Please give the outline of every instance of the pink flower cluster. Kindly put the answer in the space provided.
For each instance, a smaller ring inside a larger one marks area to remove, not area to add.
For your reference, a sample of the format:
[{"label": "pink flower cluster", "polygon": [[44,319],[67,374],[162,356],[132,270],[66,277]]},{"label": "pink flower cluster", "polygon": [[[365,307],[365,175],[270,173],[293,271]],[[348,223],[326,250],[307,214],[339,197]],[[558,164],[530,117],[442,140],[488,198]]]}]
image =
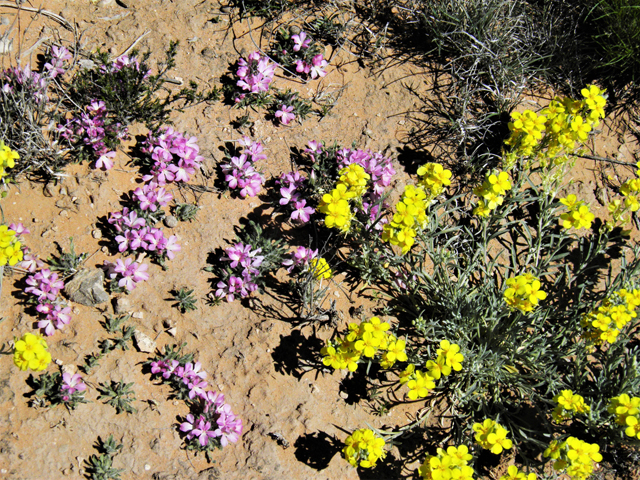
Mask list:
[{"label": "pink flower cluster", "polygon": [[282,124],[287,125],[293,120],[295,119],[295,113],[293,113],[294,107],[292,106],[288,106],[283,104],[275,113],[275,117],[279,119]]},{"label": "pink flower cluster", "polygon": [[82,378],[80,374],[73,374],[65,372],[62,376],[62,383],[60,391],[60,395],[63,401],[66,402],[72,401],[74,394],[81,394],[85,391],[87,387]]},{"label": "pink flower cluster", "polygon": [[290,217],[292,221],[300,223],[308,223],[311,215],[315,212],[314,208],[306,205],[306,199],[302,199],[298,190],[304,186],[307,180],[299,171],[293,171],[282,175],[276,182],[280,187],[280,193],[281,197],[279,201],[280,205],[290,205],[294,208]]},{"label": "pink flower cluster", "polygon": [[[177,242],[177,236],[172,235],[167,239],[161,229],[147,225],[147,219],[138,215],[136,211],[131,211],[126,207],[120,212],[111,212],[108,222],[113,225],[118,235],[115,236],[115,240],[118,244],[118,248],[119,252],[134,252],[141,250],[152,253],[158,256],[165,256],[169,259],[173,259],[176,252],[181,250],[181,246]],[[143,201],[149,205],[152,205],[156,208],[146,207],[154,212],[157,208],[156,203],[149,201],[150,199],[145,196]],[[157,205],[163,205],[163,202],[158,202]],[[157,203],[158,199],[156,195],[154,198]],[[134,197],[139,198],[134,193]]]},{"label": "pink flower cluster", "polygon": [[104,101],[93,100],[91,104],[85,107],[85,112],[81,114],[79,118],[67,119],[65,124],[59,124],[56,129],[57,133],[71,143],[83,145],[90,148],[98,158],[94,167],[109,171],[114,166],[113,159],[116,155],[116,151],[110,151],[105,142],[106,137],[114,137],[120,140],[127,138],[127,127],[120,124],[121,123],[110,124],[106,122],[107,112]]},{"label": "pink flower cluster", "polygon": [[243,148],[238,156],[231,156],[228,162],[220,165],[222,171],[225,175],[225,180],[230,189],[240,189],[239,193],[242,198],[251,197],[255,197],[261,189],[265,181],[264,176],[254,168],[255,162],[263,160],[267,158],[263,153],[263,147],[261,143],[256,141],[251,141],[250,137],[244,136],[238,143]]},{"label": "pink flower cluster", "polygon": [[[138,72],[140,72],[140,64],[138,60],[134,57],[130,57],[127,55],[122,55],[113,61],[111,65],[107,66],[103,65],[99,68],[102,73],[115,73],[119,72],[124,69],[133,69]],[[145,74],[143,78],[147,78],[150,74],[150,70],[146,68]]]},{"label": "pink flower cluster", "polygon": [[22,69],[18,66],[6,69],[0,73],[0,83],[2,83],[2,92],[6,95],[17,95],[29,99],[33,98],[36,104],[42,104],[48,101],[47,93],[50,77],[38,73],[31,70],[30,65],[26,64]]},{"label": "pink flower cluster", "polygon": [[192,402],[192,407],[197,408],[196,415],[190,413],[186,417],[185,422],[181,423],[180,430],[185,433],[189,441],[196,439],[201,447],[216,446],[226,447],[230,443],[236,443],[241,435],[243,427],[242,420],[233,413],[230,406],[225,403],[224,395],[218,392],[207,390],[208,384],[205,380],[207,373],[201,370],[200,362],[182,364],[177,360],[158,360],[151,363],[151,372],[155,375],[160,375],[179,390],[186,386],[189,390],[188,397]]},{"label": "pink flower cluster", "polygon": [[[262,56],[257,50],[248,56],[247,60],[241,58],[238,62],[239,67],[236,73],[239,78],[236,85],[244,91],[252,93],[267,92],[275,74],[276,65],[270,62],[267,56]],[[237,102],[242,99],[236,99]]]},{"label": "pink flower cluster", "polygon": [[[65,285],[62,279],[58,278],[58,274],[46,268],[42,269],[27,277],[26,282],[28,286],[23,290],[28,293],[37,297],[37,304],[36,309],[43,318],[38,323],[38,328],[41,328],[45,335],[52,336],[56,329],[61,329],[71,321],[71,308],[59,299],[58,295]],[[41,266],[43,263],[33,259],[34,264]]]},{"label": "pink flower cluster", "polygon": [[247,296],[252,292],[257,290],[258,286],[254,281],[262,275],[259,269],[263,262],[264,256],[259,255],[262,251],[260,247],[255,249],[250,245],[239,242],[234,245],[226,249],[227,256],[221,257],[219,261],[229,261],[233,272],[229,274],[225,280],[217,283],[218,288],[215,293],[216,297],[221,298],[225,297],[228,302],[232,302],[237,294],[243,298]]},{"label": "pink flower cluster", "polygon": [[312,79],[321,78],[327,75],[327,73],[324,69],[329,63],[324,59],[322,54],[316,54],[312,59],[310,63],[302,59],[298,59],[295,64],[296,66],[296,71],[299,73],[303,73],[311,76]]},{"label": "pink flower cluster", "polygon": [[318,249],[314,250],[303,246],[298,246],[300,247],[295,247],[294,251],[290,255],[290,257],[283,260],[281,265],[286,268],[289,274],[291,273],[295,267],[300,267],[303,271],[307,269],[311,260],[318,257]]},{"label": "pink flower cluster", "polygon": [[104,261],[104,266],[110,279],[115,279],[119,278],[118,285],[119,287],[124,288],[128,291],[132,291],[139,282],[148,280],[149,276],[147,272],[148,265],[146,264],[134,262],[131,258],[127,258],[123,261],[122,259],[117,259],[115,263]]},{"label": "pink flower cluster", "polygon": [[151,182],[160,187],[172,182],[188,182],[197,170],[201,168],[203,157],[199,155],[199,148],[196,137],[188,137],[174,130],[170,127],[164,126],[156,136],[150,132],[143,144],[142,151],[149,154],[154,163],[150,174],[143,177],[144,182]]},{"label": "pink flower cluster", "polygon": [[61,47],[53,46],[50,53],[51,57],[50,61],[44,64],[44,68],[48,73],[49,78],[54,79],[56,76],[64,74],[66,70],[64,65],[65,61],[71,60],[73,57],[69,51],[65,47]]}]

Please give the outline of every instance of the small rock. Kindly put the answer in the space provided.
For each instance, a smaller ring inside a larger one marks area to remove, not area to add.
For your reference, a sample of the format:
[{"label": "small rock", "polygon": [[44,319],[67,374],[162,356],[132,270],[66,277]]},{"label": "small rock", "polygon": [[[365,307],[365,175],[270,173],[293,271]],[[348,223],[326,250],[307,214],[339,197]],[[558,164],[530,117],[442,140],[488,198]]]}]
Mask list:
[{"label": "small rock", "polygon": [[171,215],[164,217],[164,223],[166,227],[171,228],[175,228],[178,224],[179,223],[177,218]]},{"label": "small rock", "polygon": [[145,464],[144,466],[144,470],[147,471],[148,471],[152,468],[151,467],[149,464]]},{"label": "small rock", "polygon": [[34,223],[38,223],[39,221],[39,219],[35,217],[32,219],[33,224]]},{"label": "small rock", "polygon": [[63,186],[62,186],[59,191],[60,195],[65,196],[67,195],[67,189]]},{"label": "small rock", "polygon": [[133,318],[139,319],[143,319],[144,317],[144,316],[143,312],[134,312],[132,315]]},{"label": "small rock", "polygon": [[167,329],[167,333],[169,333],[172,337],[176,337],[177,333],[177,327],[174,327]]},{"label": "small rock", "polygon": [[229,6],[224,6],[219,10],[224,13],[230,13],[232,10],[233,9]]},{"label": "small rock", "polygon": [[131,303],[129,299],[125,297],[121,297],[117,299],[116,300],[115,306],[114,310],[116,314],[122,314],[127,312],[130,311],[131,307]]},{"label": "small rock", "polygon": [[49,183],[44,187],[43,192],[44,196],[47,197],[53,197],[55,194],[54,185],[51,183]]},{"label": "small rock", "polygon": [[63,475],[67,476],[71,474],[71,470],[68,468],[66,468],[62,471]]},{"label": "small rock", "polygon": [[104,279],[104,272],[100,269],[82,269],[75,274],[73,278],[65,287],[65,292],[73,302],[88,306],[95,306],[109,301],[110,297],[104,289],[103,285]]},{"label": "small rock", "polygon": [[156,342],[151,339],[150,337],[138,330],[135,330],[134,337],[138,350],[145,353],[154,353],[156,346]]},{"label": "small rock", "polygon": [[109,250],[107,246],[104,246],[101,248],[101,252],[106,254],[110,251]]},{"label": "small rock", "polygon": [[56,363],[56,365],[60,366],[64,365],[63,364],[62,360],[58,359],[56,359],[54,363]]},{"label": "small rock", "polygon": [[110,5],[115,1],[113,0],[101,0],[96,4],[100,7],[106,7]]},{"label": "small rock", "polygon": [[295,25],[293,25],[289,28],[289,33],[290,31],[291,35],[296,35],[300,33],[301,31],[300,27]]},{"label": "small rock", "polygon": [[340,391],[339,394],[340,397],[346,400],[346,399],[350,398],[349,397],[348,393],[344,392],[345,391]]},{"label": "small rock", "polygon": [[171,319],[168,318],[163,320],[163,326],[166,328],[171,328],[175,326],[175,322]]},{"label": "small rock", "polygon": [[69,218],[69,214],[66,210],[62,210],[61,212],[60,210],[59,216],[63,217],[64,218]]},{"label": "small rock", "polygon": [[92,237],[95,239],[101,239],[102,237],[102,232],[98,229],[96,229],[92,231]]}]

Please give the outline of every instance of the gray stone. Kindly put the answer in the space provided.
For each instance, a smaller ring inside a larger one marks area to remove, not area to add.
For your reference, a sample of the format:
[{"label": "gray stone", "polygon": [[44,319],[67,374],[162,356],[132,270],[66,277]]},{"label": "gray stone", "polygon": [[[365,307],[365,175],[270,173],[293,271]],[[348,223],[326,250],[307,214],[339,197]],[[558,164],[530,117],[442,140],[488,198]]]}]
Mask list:
[{"label": "gray stone", "polygon": [[110,297],[104,289],[103,285],[104,279],[104,274],[103,270],[97,269],[82,269],[76,273],[71,281],[65,286],[65,292],[73,302],[88,306],[95,306],[109,301]]},{"label": "gray stone", "polygon": [[289,27],[289,31],[291,35],[295,35],[300,34],[301,30],[299,26],[293,25]]},{"label": "gray stone", "polygon": [[164,218],[164,223],[166,227],[171,228],[175,228],[178,224],[178,220],[176,217],[169,215]]},{"label": "gray stone", "polygon": [[115,307],[114,309],[116,314],[123,314],[129,312],[131,309],[131,303],[129,299],[125,297],[121,297],[116,300]]}]

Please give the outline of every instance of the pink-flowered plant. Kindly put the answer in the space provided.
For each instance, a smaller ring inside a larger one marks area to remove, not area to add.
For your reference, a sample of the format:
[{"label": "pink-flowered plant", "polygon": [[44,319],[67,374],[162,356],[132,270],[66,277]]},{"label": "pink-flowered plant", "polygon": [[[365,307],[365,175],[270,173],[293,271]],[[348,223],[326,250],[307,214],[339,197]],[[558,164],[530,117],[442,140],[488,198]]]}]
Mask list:
[{"label": "pink-flowered plant", "polygon": [[318,257],[318,249],[314,250],[303,246],[299,246],[290,254],[289,258],[284,259],[282,262],[282,266],[287,268],[288,273],[291,273],[295,267],[300,267],[303,271],[307,269],[311,260]]},{"label": "pink-flowered plant", "polygon": [[140,264],[134,261],[130,258],[123,260],[118,258],[115,263],[104,261],[104,265],[107,271],[109,278],[113,280],[118,279],[118,287],[124,288],[128,291],[132,291],[139,282],[148,280],[149,276],[147,272],[148,266],[147,264]]},{"label": "pink-flowered plant", "polygon": [[62,383],[61,387],[60,392],[61,397],[64,402],[70,402],[73,398],[74,394],[81,394],[85,391],[87,387],[82,378],[80,374],[72,374],[66,372],[62,374]]},{"label": "pink-flowered plant", "polygon": [[265,180],[263,175],[254,168],[254,163],[259,160],[263,160],[267,157],[262,153],[263,147],[260,142],[253,142],[245,135],[238,144],[242,147],[242,153],[236,156],[230,156],[227,162],[219,164],[225,176],[225,180],[230,190],[239,189],[239,193],[242,198],[251,197],[255,197],[261,189]]},{"label": "pink-flowered plant", "polygon": [[269,87],[275,73],[276,65],[270,62],[268,57],[262,55],[257,51],[250,54],[247,59],[241,58],[238,62],[238,69],[236,73],[238,79],[236,85],[246,92],[257,93],[268,91]]}]

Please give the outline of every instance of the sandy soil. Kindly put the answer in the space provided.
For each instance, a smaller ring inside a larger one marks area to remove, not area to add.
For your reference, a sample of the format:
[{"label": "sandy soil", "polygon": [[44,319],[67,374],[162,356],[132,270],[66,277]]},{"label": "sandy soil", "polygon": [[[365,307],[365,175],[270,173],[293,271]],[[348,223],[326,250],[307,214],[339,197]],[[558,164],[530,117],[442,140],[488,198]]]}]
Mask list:
[{"label": "sandy soil", "polygon": [[[201,208],[194,223],[181,223],[169,233],[178,235],[182,249],[164,272],[158,265],[150,265],[151,278],[128,295],[135,327],[156,340],[158,346],[187,342],[186,352],[193,352],[209,374],[211,386],[223,392],[234,411],[244,420],[245,430],[240,442],[215,453],[213,465],[185,450],[176,423],[188,412],[183,402],[168,400],[169,388],[152,382],[142,365],[150,356],[135,349],[111,353],[87,376],[89,402],[70,412],[61,407],[48,410],[29,407],[27,373],[16,370],[9,355],[0,357],[0,478],[15,479],[84,478],[87,457],[95,453],[95,439],[112,434],[125,445],[113,466],[124,469],[121,478],[186,479],[356,479],[359,474],[341,458],[338,449],[348,432],[365,426],[390,427],[402,425],[422,404],[393,409],[385,416],[374,415],[367,402],[345,392],[345,375],[303,371],[300,362],[310,351],[319,350],[331,329],[297,325],[295,315],[282,296],[269,291],[253,301],[207,306],[204,300],[211,291],[212,275],[202,270],[212,252],[234,239],[234,227],[246,216],[269,222],[273,208],[260,198],[238,199],[221,192],[185,196],[185,201],[197,201]],[[218,104],[196,106],[174,117],[176,129],[196,136],[208,170],[215,172],[223,144],[246,133],[263,142],[268,159],[261,164],[267,179],[290,169],[290,147],[304,147],[309,140],[323,140],[383,150],[396,157],[410,128],[409,111],[420,106],[404,84],[424,85],[429,77],[410,64],[370,68],[345,49],[336,52],[326,49],[331,61],[326,78],[304,84],[278,76],[273,83],[279,88],[292,87],[308,98],[320,92],[342,92],[331,114],[320,121],[316,116],[287,127],[276,125],[259,112],[251,112],[254,128],[239,133],[230,124],[246,112]],[[169,41],[180,40],[178,63],[169,76],[215,86],[241,54],[250,53],[261,40],[259,20],[230,23],[217,1],[126,1],[127,6],[103,0],[100,6],[77,0],[52,0],[42,7],[78,23],[84,49],[103,48],[117,55],[147,31],[137,48],[153,52],[152,59],[160,59]],[[56,252],[55,241],[66,249],[72,236],[78,252],[95,253],[86,264],[91,267],[116,258],[105,247],[109,242],[94,233],[110,212],[120,210],[120,197],[141,181],[137,171],[128,161],[127,148],[116,157],[116,167],[106,174],[95,171],[87,164],[67,167],[63,181],[46,197],[44,184],[24,182],[11,187],[2,204],[7,222],[22,222],[32,231],[25,242],[43,259]],[[113,310],[113,303],[96,308],[74,305],[72,324],[48,339],[52,356],[59,365],[80,365],[107,335],[99,322]],[[4,343],[34,328],[35,317],[26,312],[19,295],[25,279],[18,274],[5,278],[0,299],[0,338]],[[120,414],[97,399],[96,384],[113,380],[134,382],[136,415]],[[577,167],[574,189],[589,203],[598,206],[596,163],[586,160]],[[605,130],[597,154],[634,162],[635,142]],[[373,306],[344,284],[332,287],[343,326],[350,320],[349,309],[362,306],[366,316]],[[184,314],[170,306],[169,290],[183,286],[195,289],[199,310]],[[39,37],[69,36],[55,21],[39,18],[28,30],[30,42]],[[163,322],[168,319],[178,327],[175,338],[164,331]],[[12,19],[17,11],[0,7],[0,15]],[[195,181],[213,188],[215,179],[200,177]],[[23,30],[32,15],[22,12]],[[621,177],[631,173],[619,168]]]}]

